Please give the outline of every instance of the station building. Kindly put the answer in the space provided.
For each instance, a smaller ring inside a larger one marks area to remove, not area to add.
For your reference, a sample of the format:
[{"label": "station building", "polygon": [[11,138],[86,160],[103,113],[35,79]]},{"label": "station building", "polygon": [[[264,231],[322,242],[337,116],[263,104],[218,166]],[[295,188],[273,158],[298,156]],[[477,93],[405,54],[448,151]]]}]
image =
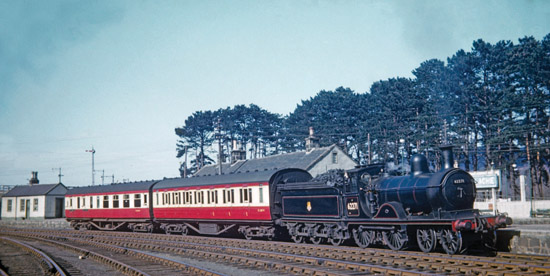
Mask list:
[{"label": "station building", "polygon": [[67,189],[62,183],[54,184],[40,184],[37,176],[37,172],[32,172],[32,177],[27,185],[16,186],[2,196],[1,215],[1,220],[38,220],[54,218],[62,218],[64,215],[64,199]]}]

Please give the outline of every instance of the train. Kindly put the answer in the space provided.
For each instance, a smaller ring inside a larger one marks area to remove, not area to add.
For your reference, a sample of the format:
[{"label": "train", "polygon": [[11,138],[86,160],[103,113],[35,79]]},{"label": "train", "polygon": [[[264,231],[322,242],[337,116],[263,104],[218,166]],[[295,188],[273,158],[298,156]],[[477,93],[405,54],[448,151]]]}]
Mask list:
[{"label": "train", "polygon": [[476,195],[475,182],[471,175],[462,169],[453,167],[452,146],[441,147],[442,159],[442,169],[436,172],[430,172],[426,156],[419,154],[411,156],[411,171],[409,175],[397,176],[388,174],[381,164],[362,166],[346,171],[335,171],[313,178],[306,170],[289,168],[216,175],[146,181],[99,186],[77,187],[69,190],[66,195],[66,218],[74,229],[119,230],[142,232],[160,232],[185,235],[194,234],[214,236],[233,233],[241,235],[248,239],[287,239],[299,243],[310,242],[314,244],[327,243],[337,246],[345,242],[353,242],[362,248],[374,246],[385,246],[393,250],[416,248],[424,252],[431,252],[440,248],[448,254],[462,253],[473,245],[480,245],[493,250],[496,245],[496,230],[511,224],[511,219],[504,214],[492,215],[483,215],[473,207]]}]

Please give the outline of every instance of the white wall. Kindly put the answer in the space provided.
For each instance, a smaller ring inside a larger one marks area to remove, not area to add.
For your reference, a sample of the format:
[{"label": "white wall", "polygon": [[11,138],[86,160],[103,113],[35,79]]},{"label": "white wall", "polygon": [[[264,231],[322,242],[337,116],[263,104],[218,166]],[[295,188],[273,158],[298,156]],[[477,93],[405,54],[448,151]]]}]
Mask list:
[{"label": "white wall", "polygon": [[[21,211],[21,200],[30,200],[30,203],[28,207],[29,219],[37,219],[44,218],[45,210],[45,196],[25,196],[23,197],[6,197],[2,198],[2,219],[21,219],[25,218],[26,214],[26,205],[23,211]],[[10,198],[12,201],[12,212],[7,212],[7,202]],[[38,199],[37,211],[34,210],[34,200]]]},{"label": "white wall", "polygon": [[[495,210],[500,213],[507,213],[512,219],[517,218],[529,218],[531,214],[531,201],[513,201],[498,199],[496,202],[496,208],[493,208],[493,201],[477,202],[474,203],[474,208],[489,212],[488,210]],[[533,210],[541,210],[550,209],[550,200],[543,200],[539,201],[533,201]]]},{"label": "white wall", "polygon": [[[352,169],[358,164],[350,158],[347,154],[337,147],[334,147],[328,154],[313,167],[307,171],[314,177],[318,175],[326,172],[332,169],[343,169],[347,170]],[[333,153],[336,153],[337,158],[336,163],[333,163]]]}]

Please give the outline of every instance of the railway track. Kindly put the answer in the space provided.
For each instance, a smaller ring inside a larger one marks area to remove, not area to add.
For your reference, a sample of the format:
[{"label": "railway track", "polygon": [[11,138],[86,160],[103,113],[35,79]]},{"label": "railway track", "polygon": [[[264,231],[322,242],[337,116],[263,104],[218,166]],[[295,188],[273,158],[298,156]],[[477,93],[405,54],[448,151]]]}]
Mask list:
[{"label": "railway track", "polygon": [[151,234],[88,231],[31,231],[25,230],[16,234],[51,240],[70,240],[80,243],[93,243],[95,247],[111,246],[129,251],[141,251],[156,256],[162,255],[166,258],[181,258],[202,259],[250,268],[289,274],[330,275],[355,274],[416,275],[466,274],[471,275],[550,275],[550,267],[547,257],[501,253],[491,257],[483,256],[449,255],[437,253],[401,252],[375,248],[361,249],[354,247],[342,247],[247,240],[222,238],[211,238],[192,236],[150,235]]},{"label": "railway track", "polygon": [[0,260],[4,260],[2,264],[2,269],[0,269],[0,275],[48,275],[65,276],[67,275],[63,269],[50,257],[36,248],[23,242],[7,237],[0,237],[0,245],[2,246],[3,250],[0,256]]}]

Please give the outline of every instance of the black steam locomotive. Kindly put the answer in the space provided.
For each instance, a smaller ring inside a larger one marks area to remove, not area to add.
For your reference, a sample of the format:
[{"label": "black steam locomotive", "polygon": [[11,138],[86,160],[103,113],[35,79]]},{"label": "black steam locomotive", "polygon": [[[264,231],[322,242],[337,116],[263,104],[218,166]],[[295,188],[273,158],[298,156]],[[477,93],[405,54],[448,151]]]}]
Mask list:
[{"label": "black steam locomotive", "polygon": [[473,208],[476,192],[474,178],[464,170],[453,168],[453,160],[452,147],[442,147],[443,169],[434,173],[429,172],[427,158],[422,155],[413,155],[411,162],[411,174],[406,176],[383,176],[381,165],[368,166],[346,171],[338,181],[324,179],[320,181],[313,180],[302,183],[278,184],[274,205],[281,204],[281,216],[275,219],[275,224],[284,227],[294,242],[299,243],[307,240],[316,244],[327,241],[335,245],[339,245],[346,240],[353,238],[358,246],[363,248],[378,244],[382,244],[394,250],[402,250],[412,245],[417,245],[423,252],[432,252],[439,243],[447,254],[461,253],[469,246],[475,243],[494,248],[496,241],[496,229],[511,224],[511,220],[504,215],[492,216],[483,216]]}]

